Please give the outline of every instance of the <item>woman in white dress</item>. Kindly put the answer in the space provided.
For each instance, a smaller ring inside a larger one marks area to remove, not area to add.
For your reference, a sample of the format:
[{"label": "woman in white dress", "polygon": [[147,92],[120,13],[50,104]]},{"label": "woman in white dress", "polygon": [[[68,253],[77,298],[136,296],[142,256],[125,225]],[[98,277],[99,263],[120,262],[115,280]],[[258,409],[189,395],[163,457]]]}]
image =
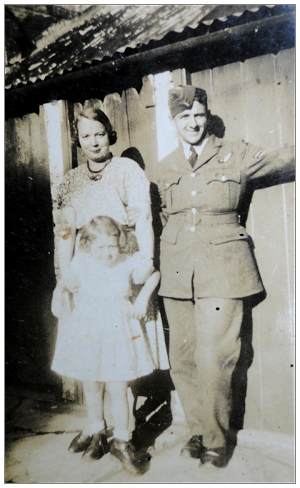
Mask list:
[{"label": "woman in white dress", "polygon": [[[135,162],[127,158],[114,157],[110,151],[110,145],[116,143],[116,135],[107,116],[99,109],[89,106],[84,108],[79,113],[76,121],[79,143],[87,159],[86,163],[68,172],[57,191],[56,198],[56,225],[57,253],[59,273],[58,284],[60,289],[66,288],[75,293],[79,283],[73,282],[70,273],[70,263],[79,251],[79,235],[78,230],[99,215],[111,217],[120,225],[126,237],[121,245],[122,254],[131,255],[138,252],[139,269],[141,274],[149,273],[153,265],[153,236],[149,190],[149,183],[144,173]],[[101,413],[96,406],[104,392],[103,386],[91,387],[86,383],[83,387],[86,406],[89,413],[94,412],[89,417],[87,427],[71,442],[70,449],[76,452],[88,450],[91,457],[99,457],[103,442],[103,421]],[[149,305],[145,321],[155,326],[150,329],[156,344],[155,368],[165,369],[169,368],[162,330],[157,311]],[[122,457],[130,464],[134,455],[128,454],[127,444],[123,444]],[[137,296],[138,289],[132,293]],[[151,332],[149,337],[151,342]]]}]

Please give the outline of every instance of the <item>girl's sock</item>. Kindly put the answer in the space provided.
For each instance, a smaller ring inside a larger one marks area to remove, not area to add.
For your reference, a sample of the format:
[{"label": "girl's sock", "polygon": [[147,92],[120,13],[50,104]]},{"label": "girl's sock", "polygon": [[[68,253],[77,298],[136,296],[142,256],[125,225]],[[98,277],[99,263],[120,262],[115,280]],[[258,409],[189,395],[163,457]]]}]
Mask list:
[{"label": "girl's sock", "polygon": [[105,429],[105,422],[103,421],[98,421],[96,422],[88,423],[84,429],[83,433],[86,435],[92,435],[101,431]]}]

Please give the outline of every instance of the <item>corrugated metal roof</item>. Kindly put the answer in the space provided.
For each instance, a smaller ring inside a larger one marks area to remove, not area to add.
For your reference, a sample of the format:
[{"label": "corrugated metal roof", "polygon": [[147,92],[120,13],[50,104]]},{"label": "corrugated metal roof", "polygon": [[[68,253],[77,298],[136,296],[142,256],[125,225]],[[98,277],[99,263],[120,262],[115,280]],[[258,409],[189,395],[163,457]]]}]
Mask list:
[{"label": "corrugated metal roof", "polygon": [[57,25],[57,31],[51,31],[39,41],[38,47],[26,60],[7,68],[6,81],[6,88],[16,87],[59,76],[65,73],[77,70],[88,64],[95,64],[116,56],[124,56],[126,50],[144,50],[159,44],[174,42],[184,35],[189,36],[204,34],[211,30],[225,27],[245,17],[245,21],[249,21],[249,16],[254,18],[263,9],[269,13],[276,6],[270,5],[182,5],[97,5],[93,6],[83,13],[79,18]]}]

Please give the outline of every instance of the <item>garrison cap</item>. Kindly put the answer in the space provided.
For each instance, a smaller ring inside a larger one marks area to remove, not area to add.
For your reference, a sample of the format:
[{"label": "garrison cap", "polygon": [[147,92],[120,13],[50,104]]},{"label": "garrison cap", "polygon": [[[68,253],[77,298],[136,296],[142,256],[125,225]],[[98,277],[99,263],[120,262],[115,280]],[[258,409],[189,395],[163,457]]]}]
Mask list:
[{"label": "garrison cap", "polygon": [[171,115],[174,118],[178,114],[192,107],[194,101],[197,101],[205,106],[207,111],[207,96],[206,91],[198,87],[193,86],[189,85],[181,85],[177,87],[169,89],[169,98],[168,102]]}]

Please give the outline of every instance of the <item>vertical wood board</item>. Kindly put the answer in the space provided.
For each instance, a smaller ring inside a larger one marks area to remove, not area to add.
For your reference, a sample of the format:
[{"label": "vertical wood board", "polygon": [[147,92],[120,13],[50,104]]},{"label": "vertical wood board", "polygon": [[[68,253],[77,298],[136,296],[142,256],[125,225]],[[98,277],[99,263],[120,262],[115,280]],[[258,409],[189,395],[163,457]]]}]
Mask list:
[{"label": "vertical wood board", "polygon": [[[254,334],[258,333],[260,337],[259,346],[262,350],[255,353],[260,354],[261,368],[260,373],[261,391],[263,402],[263,430],[290,430],[289,418],[282,418],[282,412],[287,406],[285,402],[290,393],[289,368],[290,356],[289,341],[285,333],[286,329],[285,324],[289,319],[289,312],[287,282],[288,277],[286,265],[282,252],[285,247],[284,207],[282,197],[282,190],[279,186],[256,191],[253,198],[252,207],[253,226],[256,256],[267,293],[267,298],[253,310],[254,324]],[[268,55],[246,61],[244,67],[244,77],[246,120],[248,128],[249,140],[254,143],[261,144],[266,150],[270,150],[280,145],[278,128],[278,113],[275,94],[276,88],[275,79],[275,56]],[[274,374],[278,380],[277,388],[270,388]],[[282,353],[281,357],[284,361],[276,360],[275,354],[279,349]],[[285,391],[284,400],[282,395]]]},{"label": "vertical wood board", "polygon": [[[276,57],[276,91],[275,95],[277,100],[280,138],[283,144],[295,144],[295,49],[290,49],[279,53]],[[291,327],[294,328],[294,311],[295,307],[294,300],[295,284],[294,286],[295,252],[295,186],[293,182],[282,186],[283,197],[283,201],[285,209],[285,228],[286,244],[285,249],[286,263],[289,273],[289,289],[291,316]],[[294,337],[294,332],[292,335],[292,344]]]},{"label": "vertical wood board", "polygon": [[113,93],[105,97],[103,104],[103,109],[109,118],[111,122],[113,128],[117,133],[117,141],[115,145],[111,146],[112,153],[116,156],[120,156],[123,151],[129,146],[129,142],[128,125],[125,98],[120,96],[118,93]]},{"label": "vertical wood board", "polygon": [[153,166],[157,160],[157,154],[156,135],[155,131],[156,127],[155,122],[155,106],[153,80],[152,77],[144,77],[142,89],[139,94],[133,89],[126,91],[126,97],[130,146],[138,150],[145,166],[145,170],[148,176],[152,175]]}]

